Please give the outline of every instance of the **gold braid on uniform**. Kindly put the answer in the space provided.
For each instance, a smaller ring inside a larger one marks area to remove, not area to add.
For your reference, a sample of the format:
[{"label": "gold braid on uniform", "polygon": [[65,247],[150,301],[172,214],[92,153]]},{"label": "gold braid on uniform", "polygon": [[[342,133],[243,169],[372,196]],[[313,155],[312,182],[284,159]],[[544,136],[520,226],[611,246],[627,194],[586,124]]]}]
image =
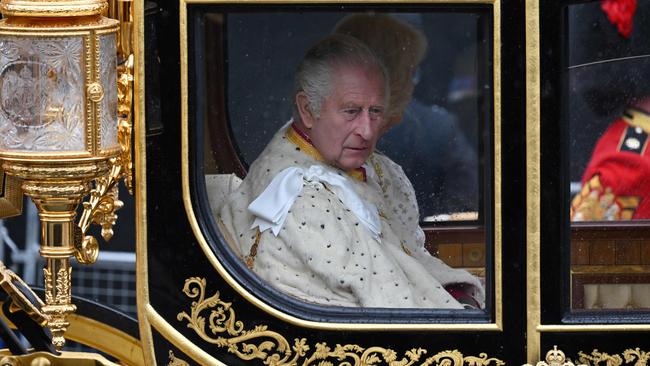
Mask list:
[{"label": "gold braid on uniform", "polygon": [[591,179],[584,184],[580,191],[572,200],[570,212],[571,221],[594,221],[617,220],[630,220],[639,204],[640,200],[637,196],[617,196],[613,193],[611,188],[602,186],[599,175],[594,175]]}]

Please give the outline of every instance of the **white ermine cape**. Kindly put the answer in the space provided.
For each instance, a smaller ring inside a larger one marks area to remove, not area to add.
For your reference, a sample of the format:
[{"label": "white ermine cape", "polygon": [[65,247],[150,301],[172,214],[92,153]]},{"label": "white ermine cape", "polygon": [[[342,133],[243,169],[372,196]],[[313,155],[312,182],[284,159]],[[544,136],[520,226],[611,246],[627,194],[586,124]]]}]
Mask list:
[{"label": "white ermine cape", "polygon": [[[418,224],[419,214],[412,185],[399,166],[380,153],[373,153],[365,165],[366,180],[356,179],[342,171],[319,161],[305,144],[296,143],[292,125],[286,124],[274,137],[252,166],[242,184],[233,192],[219,211],[219,218],[225,228],[234,249],[257,275],[279,290],[305,301],[319,304],[353,307],[418,308],[463,308],[443,287],[450,284],[467,284],[472,291],[471,295],[483,305],[484,291],[479,280],[464,270],[452,268],[430,254],[424,247],[424,234]],[[283,194],[285,181],[293,182],[294,194],[282,199],[287,207],[271,207],[275,225],[260,225],[259,215],[253,215],[248,206],[265,192],[272,203],[276,198],[271,189]],[[276,176],[289,172],[286,168],[300,168],[291,170],[293,178],[272,182]],[[342,186],[332,186],[334,176]],[[320,174],[307,174],[314,171]]]}]

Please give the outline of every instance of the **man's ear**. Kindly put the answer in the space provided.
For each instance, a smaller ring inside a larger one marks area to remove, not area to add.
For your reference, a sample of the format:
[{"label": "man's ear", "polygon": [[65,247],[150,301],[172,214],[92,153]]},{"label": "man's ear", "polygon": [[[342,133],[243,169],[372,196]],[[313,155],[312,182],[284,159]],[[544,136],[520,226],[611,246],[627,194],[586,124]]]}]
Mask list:
[{"label": "man's ear", "polygon": [[304,126],[310,129],[312,128],[316,118],[311,110],[310,104],[306,94],[303,90],[295,95],[295,102],[302,122]]}]

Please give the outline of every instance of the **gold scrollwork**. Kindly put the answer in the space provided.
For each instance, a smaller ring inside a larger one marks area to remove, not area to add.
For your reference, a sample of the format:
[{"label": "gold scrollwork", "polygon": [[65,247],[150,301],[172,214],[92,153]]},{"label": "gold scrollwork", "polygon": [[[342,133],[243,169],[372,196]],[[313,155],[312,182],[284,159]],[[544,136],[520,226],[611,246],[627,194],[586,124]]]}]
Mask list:
[{"label": "gold scrollwork", "polygon": [[599,365],[604,362],[608,366],[619,366],[623,363],[622,359],[618,354],[610,355],[604,352],[600,352],[595,348],[590,355],[588,355],[581,351],[578,353],[580,362],[585,363],[583,364],[594,366]]},{"label": "gold scrollwork", "polygon": [[646,366],[650,357],[650,353],[641,350],[637,346],[634,350],[630,349],[625,350],[623,353],[626,363],[631,363],[636,359],[634,366]]},{"label": "gold scrollwork", "polygon": [[81,240],[77,240],[75,244],[77,252],[76,257],[81,263],[88,264],[92,264],[96,260],[96,256],[92,256],[88,257],[84,255],[84,244],[97,244],[90,236],[84,236],[91,223],[99,224],[102,228],[101,233],[102,237],[107,241],[111,239],[113,235],[113,226],[116,222],[117,218],[116,211],[123,207],[123,203],[118,197],[118,188],[117,184],[123,173],[122,166],[116,161],[120,159],[111,159],[112,166],[108,176],[98,178],[95,182],[95,188],[91,190],[89,200],[83,203],[84,210],[77,226],[81,229]]},{"label": "gold scrollwork", "polygon": [[[95,263],[98,257],[99,253],[99,246],[97,240],[92,236],[87,236],[75,239],[76,246],[74,256],[80,263],[89,264]],[[81,234],[80,229],[78,229],[80,236]]]},{"label": "gold scrollwork", "polygon": [[376,346],[365,348],[355,344],[337,345],[333,347],[324,342],[316,343],[310,355],[311,348],[306,338],[295,338],[292,345],[283,335],[268,329],[267,325],[258,325],[247,331],[243,322],[238,320],[231,303],[222,301],[218,292],[206,299],[206,278],[192,277],[185,280],[183,291],[187,297],[193,299],[189,314],[184,311],[177,315],[178,321],[187,321],[187,327],[193,329],[201,339],[220,348],[224,348],[246,361],[256,359],[263,360],[264,364],[280,366],[285,365],[350,366],[360,366],[384,364],[391,366],[409,366],[421,361],[418,365],[423,366],[437,365],[442,366],[503,366],[504,362],[496,358],[490,358],[484,352],[477,356],[465,356],[457,350],[444,351],[422,360],[428,350],[421,348],[414,348],[408,351],[400,358],[394,350]]},{"label": "gold scrollwork", "polygon": [[623,357],[617,354],[611,355],[604,352],[601,352],[596,349],[592,351],[589,356],[582,351],[578,353],[580,362],[590,366],[619,366],[623,364],[623,358],[626,364],[634,362],[634,366],[646,366],[650,358],[650,353],[643,351],[638,347],[634,349],[628,349],[623,352]]}]

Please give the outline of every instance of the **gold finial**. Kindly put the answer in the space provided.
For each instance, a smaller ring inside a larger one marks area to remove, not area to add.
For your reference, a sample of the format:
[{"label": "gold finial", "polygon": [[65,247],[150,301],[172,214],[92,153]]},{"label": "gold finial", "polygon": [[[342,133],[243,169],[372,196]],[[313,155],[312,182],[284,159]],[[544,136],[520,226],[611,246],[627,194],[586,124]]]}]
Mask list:
[{"label": "gold finial", "polygon": [[[586,366],[588,365],[580,364],[577,365],[570,361],[566,359],[564,352],[558,349],[556,345],[554,345],[553,349],[547,352],[545,359],[545,361],[540,361],[535,364],[535,366]],[[522,366],[534,366],[529,364],[525,364]]]},{"label": "gold finial", "polygon": [[566,359],[564,352],[558,349],[556,345],[554,345],[553,350],[548,351],[546,357],[546,361],[549,365],[553,366],[557,366],[562,365],[565,363]]}]

